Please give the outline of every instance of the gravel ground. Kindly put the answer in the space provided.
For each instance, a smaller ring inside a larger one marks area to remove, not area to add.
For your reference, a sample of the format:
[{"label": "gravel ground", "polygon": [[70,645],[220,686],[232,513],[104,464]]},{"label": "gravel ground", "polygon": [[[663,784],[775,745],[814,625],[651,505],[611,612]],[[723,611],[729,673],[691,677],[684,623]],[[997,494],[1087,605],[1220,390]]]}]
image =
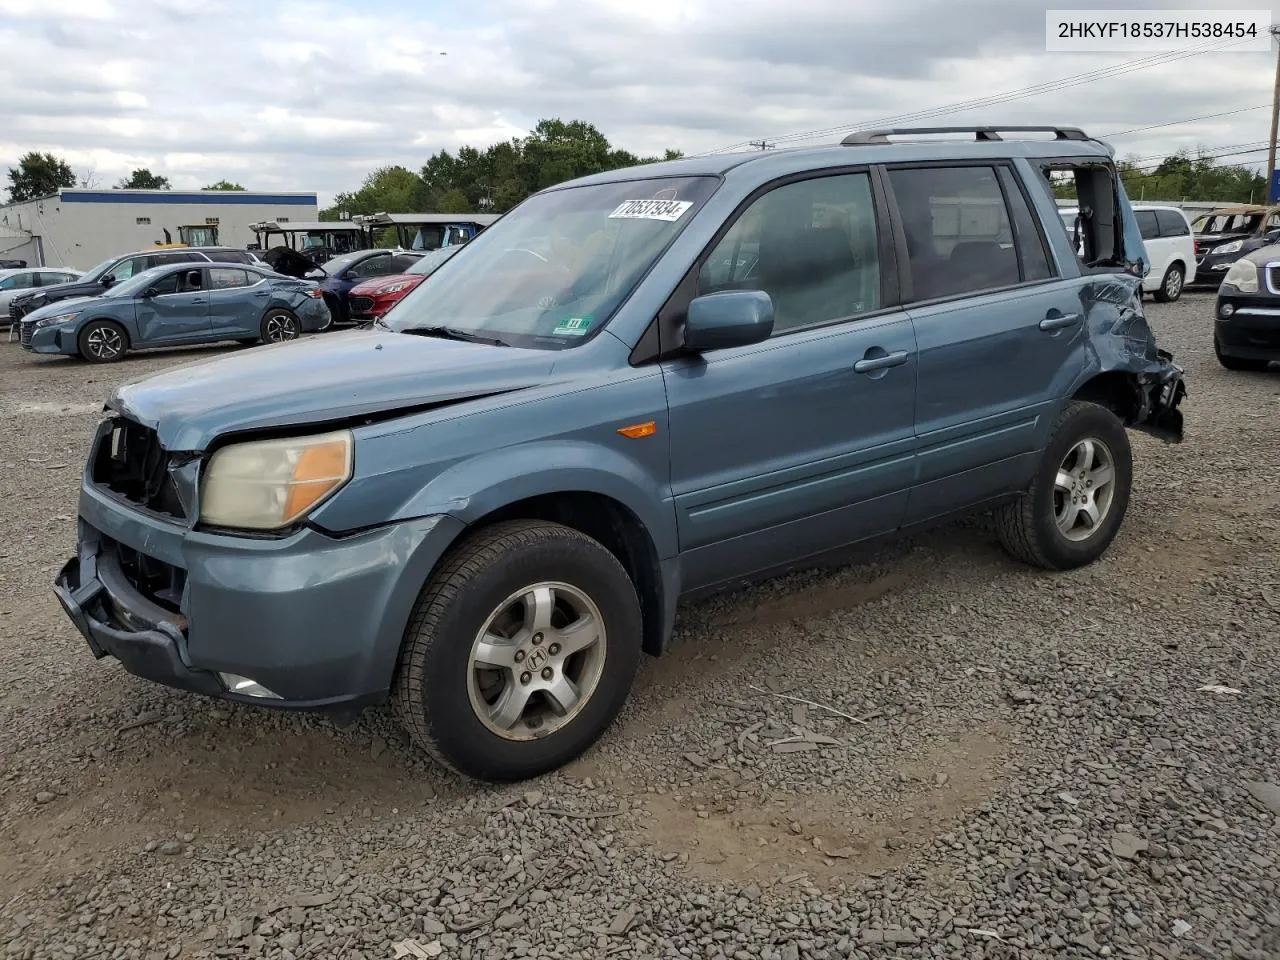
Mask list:
[{"label": "gravel ground", "polygon": [[1280,511],[1280,374],[1231,374],[1214,362],[1208,295],[1148,308],[1158,335],[1188,369],[1187,442],[1177,447],[1135,435],[1136,487],[1125,530],[1103,562],[1068,575],[1043,575],[1005,558],[985,518],[941,529],[840,568],[809,572],[683,608],[672,651],[644,665],[637,691],[619,723],[581,762],[535,783],[497,789],[458,781],[417,758],[385,715],[374,711],[344,730],[317,719],[224,705],[151,686],[92,656],[61,615],[48,583],[73,544],[76,480],[101,396],[116,382],[220,351],[197,350],[135,358],[107,370],[0,346],[0,875],[0,957],[159,957],[720,957],[795,960],[800,957],[1280,957]]}]

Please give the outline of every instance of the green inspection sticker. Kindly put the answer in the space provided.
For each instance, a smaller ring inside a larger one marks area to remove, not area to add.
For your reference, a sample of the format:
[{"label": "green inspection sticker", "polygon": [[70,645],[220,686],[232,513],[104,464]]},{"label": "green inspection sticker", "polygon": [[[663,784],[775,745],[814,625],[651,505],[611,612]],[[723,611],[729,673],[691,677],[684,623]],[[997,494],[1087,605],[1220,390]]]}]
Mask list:
[{"label": "green inspection sticker", "polygon": [[562,319],[552,331],[553,335],[566,336],[581,336],[586,334],[593,323],[593,317],[589,315],[581,317],[569,317]]}]

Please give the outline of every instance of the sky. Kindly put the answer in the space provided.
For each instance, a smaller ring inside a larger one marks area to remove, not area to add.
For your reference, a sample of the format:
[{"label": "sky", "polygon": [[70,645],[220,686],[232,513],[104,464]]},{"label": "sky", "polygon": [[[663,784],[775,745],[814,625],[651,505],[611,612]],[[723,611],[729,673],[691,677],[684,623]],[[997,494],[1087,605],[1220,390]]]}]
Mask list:
[{"label": "sky", "polygon": [[[1078,85],[917,121],[921,123],[1056,123],[1080,126],[1096,137],[1159,125],[1112,139],[1119,154],[1154,159],[1181,148],[1263,147],[1269,132],[1275,53],[1215,51],[1164,63],[1135,64],[1145,53],[1045,53],[1045,4],[1014,0],[433,0],[0,0],[0,171],[31,149],[58,153],[91,185],[108,188],[139,166],[168,177],[174,188],[194,188],[225,178],[257,190],[316,190],[323,206],[379,165],[402,164],[416,171],[433,152],[521,137],[542,117],[593,122],[615,145],[649,156],[670,147],[699,154],[762,138],[782,146],[830,141],[866,122],[938,108],[1109,68],[1119,72]],[[1126,9],[1212,9],[1204,0],[1127,1]],[[1106,7],[1106,3],[1054,0],[1054,8]],[[1228,157],[1228,161],[1264,165],[1265,152]]]}]

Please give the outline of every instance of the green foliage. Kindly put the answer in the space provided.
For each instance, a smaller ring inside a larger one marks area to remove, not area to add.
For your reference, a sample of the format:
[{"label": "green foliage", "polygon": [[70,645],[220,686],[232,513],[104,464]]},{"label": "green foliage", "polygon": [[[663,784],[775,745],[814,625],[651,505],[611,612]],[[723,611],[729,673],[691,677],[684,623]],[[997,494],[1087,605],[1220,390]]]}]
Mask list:
[{"label": "green foliage", "polygon": [[167,177],[156,175],[146,168],[140,168],[134,170],[129,177],[121,180],[115,189],[133,189],[166,190],[170,189],[170,183]]},{"label": "green foliage", "polygon": [[[1184,151],[1166,158],[1158,164],[1142,163],[1132,156],[1117,161],[1117,169],[1132,201],[1209,201],[1225,203],[1267,203],[1267,183],[1262,175],[1242,165],[1217,163],[1212,156],[1201,151],[1194,156]],[[1055,184],[1055,196],[1064,199],[1074,199],[1074,185],[1069,182]]]},{"label": "green foliage", "polygon": [[247,189],[238,183],[232,182],[222,179],[214,183],[207,185],[202,189],[210,191],[234,191],[243,192]]},{"label": "green foliage", "polygon": [[453,154],[443,150],[428,158],[418,175],[399,167],[382,168],[371,173],[357,192],[338,194],[333,206],[320,212],[321,220],[338,220],[340,213],[352,215],[380,212],[504,213],[538,190],[575,178],[627,166],[680,158],[681,152],[668,149],[662,157],[642,158],[611,145],[598,129],[586,122],[543,119],[529,136],[495,144],[482,151],[466,145]]},{"label": "green foliage", "polygon": [[10,202],[20,202],[53,195],[61,188],[76,187],[76,178],[70,166],[62,159],[53,154],[31,151],[20,158],[18,166],[8,170],[9,186],[8,190]]}]

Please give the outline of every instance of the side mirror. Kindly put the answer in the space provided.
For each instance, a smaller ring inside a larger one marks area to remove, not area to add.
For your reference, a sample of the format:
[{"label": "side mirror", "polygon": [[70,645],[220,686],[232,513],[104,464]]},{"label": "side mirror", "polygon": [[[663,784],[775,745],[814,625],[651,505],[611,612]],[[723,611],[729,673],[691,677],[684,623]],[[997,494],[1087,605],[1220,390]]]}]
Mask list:
[{"label": "side mirror", "polygon": [[736,290],[705,295],[692,300],[688,307],[684,330],[684,346],[693,352],[753,344],[767,339],[772,333],[774,321],[774,309],[770,296],[762,291]]},{"label": "side mirror", "polygon": [[142,291],[141,296],[144,299],[150,299],[158,296],[158,290],[154,287],[149,287]]},{"label": "side mirror", "polygon": [[110,275],[107,275],[102,277],[100,281],[104,288],[108,288],[112,286],[115,282],[115,278]]}]

